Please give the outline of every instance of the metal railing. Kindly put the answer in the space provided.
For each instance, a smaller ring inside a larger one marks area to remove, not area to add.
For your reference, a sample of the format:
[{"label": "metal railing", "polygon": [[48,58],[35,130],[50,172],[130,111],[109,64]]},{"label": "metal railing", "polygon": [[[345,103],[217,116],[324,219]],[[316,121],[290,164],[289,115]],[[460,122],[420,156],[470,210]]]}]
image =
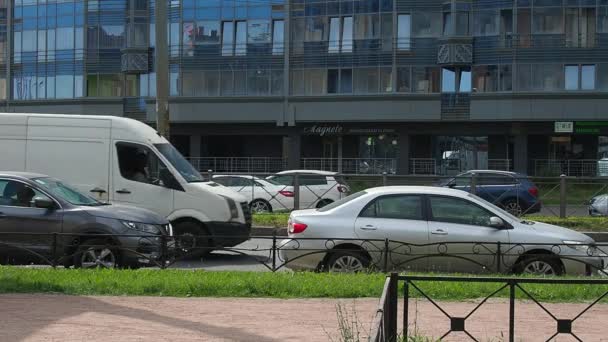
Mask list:
[{"label": "metal railing", "polygon": [[232,173],[272,173],[281,171],[287,169],[287,159],[274,157],[205,157],[195,158],[193,157],[188,159],[195,168],[201,172],[207,172],[209,169],[215,172]]},{"label": "metal railing", "polygon": [[344,158],[340,159],[336,158],[302,158],[301,164],[304,170],[318,170],[338,172],[346,174],[380,174],[384,173],[391,174],[396,174],[397,162],[395,158]]},{"label": "metal railing", "polygon": [[534,174],[538,176],[558,176],[563,174],[568,176],[583,177],[595,177],[600,175],[598,167],[598,160],[592,159],[579,159],[581,160],[571,159],[560,160],[554,159],[533,159],[534,169]]},{"label": "metal railing", "polygon": [[[393,272],[387,279],[381,298],[382,311],[378,310],[379,313],[373,323],[369,342],[396,342],[398,334],[402,341],[409,341],[410,337],[417,338],[410,333],[410,302],[413,297],[413,292],[417,294],[416,298],[421,297],[429,301],[432,306],[440,311],[449,320],[449,329],[437,340],[441,340],[454,333],[462,333],[474,342],[479,340],[468,330],[466,322],[483,306],[488,304],[488,300],[505,291],[509,292],[508,309],[508,327],[506,339],[510,342],[516,341],[516,325],[517,313],[515,306],[518,295],[537,305],[555,325],[555,332],[545,340],[551,341],[560,334],[569,335],[578,341],[583,341],[577,334],[574,323],[580,321],[583,316],[608,295],[608,290],[599,296],[596,300],[584,306],[584,309],[571,313],[565,318],[560,318],[538,300],[527,286],[547,285],[564,286],[608,286],[608,279],[576,279],[542,278],[479,277],[399,275]],[[481,300],[472,310],[458,316],[448,313],[448,309],[438,302],[434,300],[428,292],[424,290],[424,283],[431,283],[497,284],[496,289]],[[397,317],[399,296],[398,291],[399,282],[403,282],[403,317],[402,330],[400,334],[397,327],[398,315]],[[495,321],[488,321],[483,324],[488,328],[498,323]],[[484,320],[478,316],[475,320]],[[532,332],[524,331],[529,336]]]}]

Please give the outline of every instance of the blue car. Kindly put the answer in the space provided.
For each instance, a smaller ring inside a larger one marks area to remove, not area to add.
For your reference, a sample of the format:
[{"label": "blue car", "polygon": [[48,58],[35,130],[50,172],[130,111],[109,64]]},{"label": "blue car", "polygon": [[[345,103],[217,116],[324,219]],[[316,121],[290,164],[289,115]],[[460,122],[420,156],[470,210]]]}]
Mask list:
[{"label": "blue car", "polygon": [[539,199],[539,191],[535,184],[526,175],[519,173],[503,171],[485,170],[471,170],[444,181],[438,185],[470,192],[472,175],[476,174],[476,194],[485,200],[498,206],[515,215],[519,215],[535,213],[541,211],[541,203]]}]

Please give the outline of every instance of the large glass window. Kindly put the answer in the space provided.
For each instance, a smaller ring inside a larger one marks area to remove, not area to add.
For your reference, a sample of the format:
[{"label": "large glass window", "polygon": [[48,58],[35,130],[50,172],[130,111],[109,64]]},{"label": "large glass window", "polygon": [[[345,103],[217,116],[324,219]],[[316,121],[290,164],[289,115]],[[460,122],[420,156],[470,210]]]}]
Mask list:
[{"label": "large glass window", "polygon": [[563,66],[559,64],[517,64],[518,90],[525,91],[554,91],[564,89],[564,73]]},{"label": "large glass window", "polygon": [[411,16],[408,14],[398,14],[398,24],[397,31],[398,29],[397,44],[397,48],[400,50],[410,50],[411,46]]},{"label": "large glass window", "polygon": [[450,68],[444,67],[442,70],[442,92],[447,93],[456,92],[463,93],[467,93],[471,92],[471,71],[469,67],[455,68]]},{"label": "large glass window", "polygon": [[397,92],[404,92],[406,93],[411,92],[412,88],[411,87],[411,68],[409,67],[398,67],[397,70]]},{"label": "large glass window", "polygon": [[597,89],[600,90],[604,91],[608,91],[608,64],[598,64],[597,67]]},{"label": "large glass window", "polygon": [[248,44],[259,44],[270,43],[271,39],[271,35],[270,22],[269,20],[257,19],[259,20],[248,20]]},{"label": "large glass window", "polygon": [[596,82],[595,81],[596,76],[595,71],[595,65],[567,65],[564,67],[565,83],[565,90],[594,90]]},{"label": "large glass window", "polygon": [[368,93],[378,93],[379,77],[378,68],[358,68],[354,70],[354,92],[357,93],[367,94]]},{"label": "large glass window", "polygon": [[223,22],[222,25],[222,56],[232,56],[234,53],[234,22],[230,21],[231,22]]},{"label": "large glass window", "polygon": [[235,51],[235,55],[240,56],[246,55],[247,51],[247,23],[244,21],[237,21],[236,24],[236,38]]},{"label": "large glass window", "polygon": [[473,67],[473,92],[485,92],[508,91],[512,91],[512,80],[511,65],[503,65],[499,66],[493,65],[482,65]]},{"label": "large glass window", "polygon": [[355,29],[354,32],[354,38],[358,40],[376,39],[380,37],[380,26],[379,15],[375,14],[367,14],[363,15],[356,15],[354,18]]},{"label": "large glass window", "polygon": [[436,67],[412,67],[412,83],[415,92],[422,93],[439,93],[440,77],[440,69]]},{"label": "large glass window", "polygon": [[563,9],[560,7],[545,7],[535,7],[533,10],[532,20],[533,22],[533,33],[548,34],[558,34],[564,32],[563,13]]},{"label": "large glass window", "polygon": [[441,21],[441,13],[437,12],[413,12],[412,15],[412,36],[414,37],[421,38],[438,37],[441,31],[441,26],[436,24]]},{"label": "large glass window", "polygon": [[598,7],[597,22],[598,24],[597,31],[603,33],[608,33],[608,6],[600,6]]},{"label": "large glass window", "polygon": [[273,55],[282,55],[284,52],[284,20],[274,20],[273,24],[272,51]]},{"label": "large glass window", "polygon": [[353,52],[353,17],[344,17],[343,20],[342,36],[341,47],[342,52]]},{"label": "large glass window", "polygon": [[326,36],[327,24],[327,18],[323,17],[310,17],[306,19],[305,36],[305,41],[310,42],[319,42],[324,40]]},{"label": "large glass window", "polygon": [[499,19],[498,11],[494,10],[485,10],[481,11],[475,12],[474,17],[474,36],[492,36],[497,35],[499,31],[498,27]]},{"label": "large glass window", "polygon": [[341,28],[340,18],[336,17],[332,17],[330,20],[329,38],[328,45],[328,53],[338,53],[340,48],[340,26]]}]

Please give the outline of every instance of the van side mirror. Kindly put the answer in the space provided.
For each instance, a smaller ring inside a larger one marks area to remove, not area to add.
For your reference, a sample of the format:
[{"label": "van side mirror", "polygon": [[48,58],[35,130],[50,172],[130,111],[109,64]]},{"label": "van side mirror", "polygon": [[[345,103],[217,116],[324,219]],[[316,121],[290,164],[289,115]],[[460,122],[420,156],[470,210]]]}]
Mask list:
[{"label": "van side mirror", "polygon": [[55,207],[55,203],[51,200],[47,198],[37,197],[33,200],[34,202],[34,206],[37,208],[48,209],[52,209]]},{"label": "van side mirror", "polygon": [[505,223],[501,218],[494,216],[490,218],[490,226],[494,228],[503,228],[505,227]]}]

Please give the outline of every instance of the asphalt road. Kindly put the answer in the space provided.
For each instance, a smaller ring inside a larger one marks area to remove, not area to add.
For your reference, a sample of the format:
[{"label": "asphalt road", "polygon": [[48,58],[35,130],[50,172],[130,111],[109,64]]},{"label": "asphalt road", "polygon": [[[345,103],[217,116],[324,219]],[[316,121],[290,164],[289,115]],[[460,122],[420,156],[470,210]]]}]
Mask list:
[{"label": "asphalt road", "polygon": [[[272,243],[272,239],[262,239],[254,238],[232,248],[236,252],[217,251],[201,258],[178,261],[171,265],[170,268],[181,269],[200,269],[216,271],[271,271],[264,264],[272,267],[272,252],[271,254]],[[283,268],[279,271],[290,271],[286,268]],[[278,266],[280,262],[277,257],[276,262]]]}]

